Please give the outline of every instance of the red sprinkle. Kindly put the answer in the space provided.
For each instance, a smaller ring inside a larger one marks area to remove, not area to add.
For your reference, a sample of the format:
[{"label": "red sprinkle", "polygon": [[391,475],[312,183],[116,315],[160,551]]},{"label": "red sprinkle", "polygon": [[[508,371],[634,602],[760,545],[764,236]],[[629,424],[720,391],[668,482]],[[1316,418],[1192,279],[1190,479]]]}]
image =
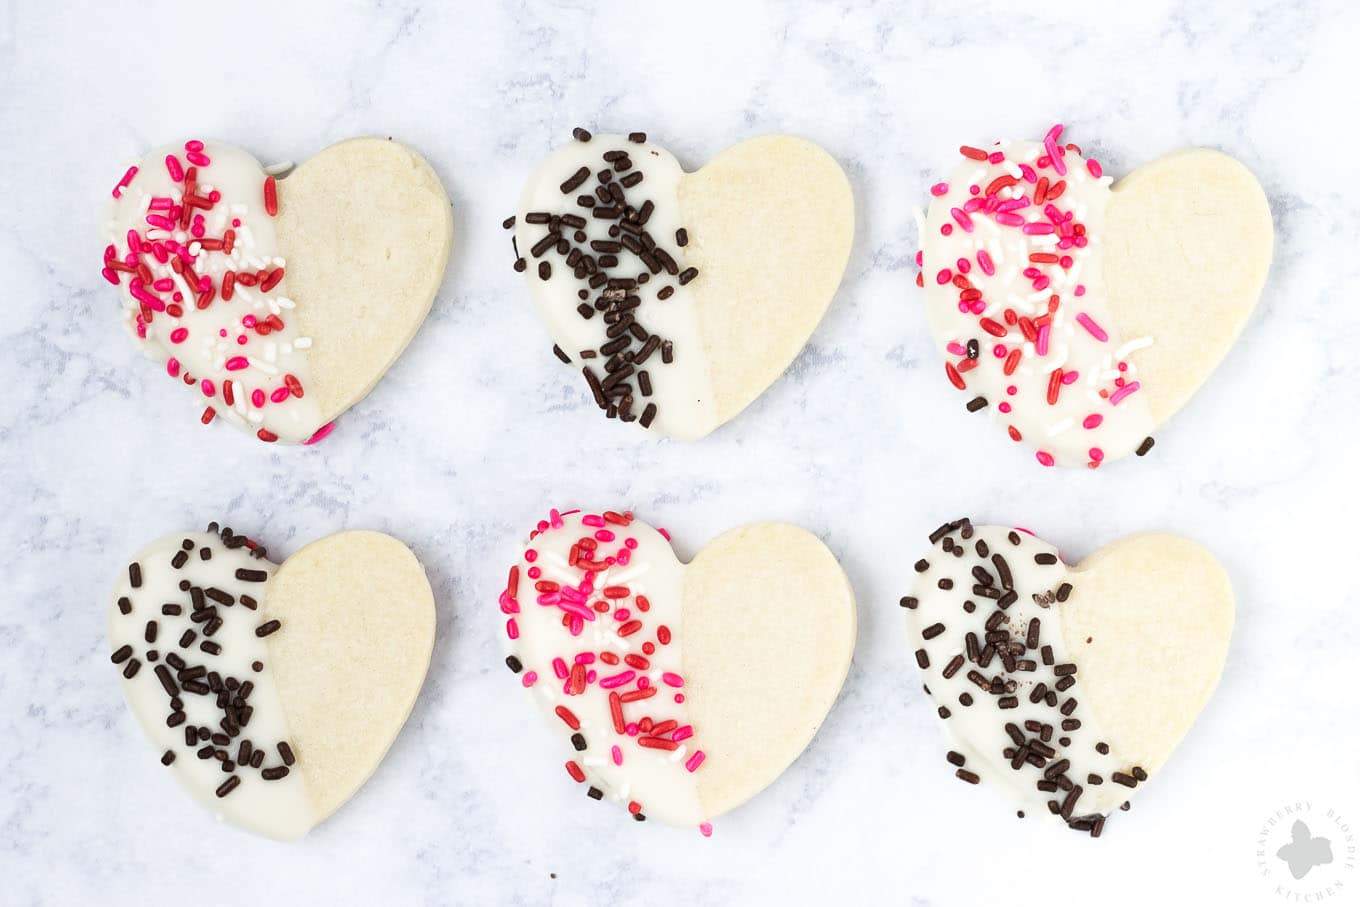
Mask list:
[{"label": "red sprinkle", "polygon": [[277,188],[277,183],[275,177],[271,175],[266,177],[264,184],[264,201],[266,213],[270,216],[276,216],[278,211]]}]

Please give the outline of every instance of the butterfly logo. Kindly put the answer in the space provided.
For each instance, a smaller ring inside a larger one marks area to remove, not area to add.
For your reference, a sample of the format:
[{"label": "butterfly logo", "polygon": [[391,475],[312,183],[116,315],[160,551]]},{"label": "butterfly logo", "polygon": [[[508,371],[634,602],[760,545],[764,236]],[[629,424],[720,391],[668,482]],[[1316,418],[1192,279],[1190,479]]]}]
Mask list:
[{"label": "butterfly logo", "polygon": [[1331,863],[1333,859],[1330,840],[1322,837],[1313,837],[1311,831],[1303,821],[1299,820],[1292,825],[1292,841],[1278,849],[1276,856],[1288,865],[1289,869],[1295,880],[1301,880],[1314,868]]}]

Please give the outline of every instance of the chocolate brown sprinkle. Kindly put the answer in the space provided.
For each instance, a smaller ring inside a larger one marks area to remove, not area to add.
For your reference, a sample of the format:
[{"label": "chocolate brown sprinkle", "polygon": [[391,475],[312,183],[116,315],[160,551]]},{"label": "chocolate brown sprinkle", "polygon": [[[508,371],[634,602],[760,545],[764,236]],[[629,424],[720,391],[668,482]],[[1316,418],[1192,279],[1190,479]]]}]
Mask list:
[{"label": "chocolate brown sprinkle", "polygon": [[268,579],[268,575],[266,571],[246,568],[238,568],[235,572],[235,577],[239,580],[246,582],[264,582]]},{"label": "chocolate brown sprinkle", "polygon": [[255,633],[256,637],[265,637],[275,632],[281,628],[281,622],[275,619],[266,622],[256,628]]},{"label": "chocolate brown sprinkle", "polygon": [[296,761],[295,756],[289,744],[285,741],[280,741],[277,745],[277,749],[285,765],[292,766]]},{"label": "chocolate brown sprinkle", "polygon": [[142,584],[142,571],[139,563],[133,561],[128,568],[129,578],[130,584],[132,588],[140,588]]},{"label": "chocolate brown sprinkle", "polygon": [[230,794],[241,782],[240,776],[233,775],[217,787],[215,793],[218,798],[223,798]]},{"label": "chocolate brown sprinkle", "polygon": [[1153,447],[1155,443],[1154,439],[1150,436],[1147,436],[1141,443],[1134,453],[1138,456],[1141,457],[1147,454]]}]

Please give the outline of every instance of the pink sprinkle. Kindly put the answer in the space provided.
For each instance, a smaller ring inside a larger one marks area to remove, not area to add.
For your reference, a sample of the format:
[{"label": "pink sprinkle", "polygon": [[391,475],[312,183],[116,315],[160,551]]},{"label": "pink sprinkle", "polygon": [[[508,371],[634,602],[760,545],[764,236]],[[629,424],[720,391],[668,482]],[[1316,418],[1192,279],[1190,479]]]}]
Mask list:
[{"label": "pink sprinkle", "polygon": [[679,687],[683,686],[683,680],[681,676],[673,672],[664,672],[661,676],[662,681],[669,686],[674,687]]},{"label": "pink sprinkle", "polygon": [[986,275],[991,276],[995,274],[995,268],[994,263],[989,253],[984,249],[979,249],[976,256],[977,261],[979,266]]},{"label": "pink sprinkle", "polygon": [[538,555],[536,549],[528,549],[525,553],[525,561],[532,563],[536,560]]},{"label": "pink sprinkle", "polygon": [[228,359],[225,364],[225,368],[229,371],[235,371],[242,370],[248,367],[248,361],[246,357],[242,356],[235,356]]},{"label": "pink sprinkle", "polygon": [[1078,379],[1080,373],[1076,370],[1070,370],[1064,372],[1060,380],[1063,385],[1070,385]]},{"label": "pink sprinkle", "polygon": [[685,762],[685,768],[692,773],[702,764],[705,758],[705,753],[701,750],[696,750],[692,756]]},{"label": "pink sprinkle", "polygon": [[508,619],[506,625],[506,630],[508,638],[512,640],[518,639],[519,635],[519,629],[516,621],[513,617]]},{"label": "pink sprinkle", "polygon": [[172,154],[165,157],[165,165],[169,174],[173,181],[180,182],[184,179],[184,172],[178,159]]},{"label": "pink sprinkle", "polygon": [[210,159],[205,155],[199,152],[190,151],[185,154],[190,163],[196,166],[205,167],[211,163]]},{"label": "pink sprinkle", "polygon": [[1035,345],[1036,353],[1040,356],[1046,356],[1048,352],[1050,332],[1050,323],[1046,323],[1039,328],[1037,340]]},{"label": "pink sprinkle", "polygon": [[1010,413],[1012,409],[1011,404],[1007,401],[1001,401],[998,405],[998,409],[1001,413],[1006,414]]},{"label": "pink sprinkle", "polygon": [[947,267],[939,271],[936,276],[937,285],[946,285],[952,280],[952,273]]},{"label": "pink sprinkle", "polygon": [[1103,423],[1103,416],[1093,413],[1085,417],[1082,424],[1085,429],[1094,429]]},{"label": "pink sprinkle", "polygon": [[595,662],[596,658],[595,654],[591,652],[580,652],[573,659],[573,663],[578,664],[592,664]]},{"label": "pink sprinkle", "polygon": [[1047,235],[1055,232],[1052,223],[1036,222],[1025,223],[1022,229],[1023,233],[1029,235]]},{"label": "pink sprinkle", "polygon": [[211,397],[215,395],[216,388],[214,382],[209,379],[204,379],[200,385],[201,390],[204,396]]},{"label": "pink sprinkle", "polygon": [[168,292],[174,289],[174,281],[170,278],[162,278],[153,282],[153,288],[159,292]]},{"label": "pink sprinkle", "polygon": [[636,672],[629,670],[607,677],[601,679],[599,685],[605,689],[611,689],[628,684],[636,677]]},{"label": "pink sprinkle", "polygon": [[145,218],[146,222],[151,226],[166,230],[171,230],[175,229],[175,224],[167,218],[161,215],[153,214],[148,213]]},{"label": "pink sprinkle", "polygon": [[101,271],[102,276],[110,283],[116,286],[120,284],[120,282],[116,272],[112,268],[104,267]]},{"label": "pink sprinkle", "polygon": [[676,742],[680,742],[693,736],[693,730],[692,726],[687,724],[677,728],[671,735],[671,739]]},{"label": "pink sprinkle", "polygon": [[1035,280],[1034,280],[1032,285],[1035,291],[1040,291],[1046,289],[1050,284],[1050,278],[1046,276],[1042,276]]},{"label": "pink sprinkle", "polygon": [[522,682],[525,687],[531,687],[536,683],[538,676],[536,672],[531,670],[524,675]]},{"label": "pink sprinkle", "polygon": [[1088,159],[1086,165],[1089,172],[1094,178],[1099,178],[1104,174],[1101,165],[1094,159]]},{"label": "pink sprinkle", "polygon": [[1077,322],[1099,341],[1104,342],[1108,341],[1108,335],[1087,313],[1083,312],[1076,316]]},{"label": "pink sprinkle", "polygon": [[256,408],[262,408],[267,400],[263,391],[258,388],[252,391],[251,398],[252,405]]},{"label": "pink sprinkle", "polygon": [[317,429],[316,434],[311,435],[311,437],[302,442],[303,446],[310,445],[315,445],[324,441],[328,438],[331,432],[336,430],[336,422],[329,422]]},{"label": "pink sprinkle", "polygon": [[948,193],[948,184],[945,182],[940,182],[933,185],[930,190],[933,196],[939,197]]},{"label": "pink sprinkle", "polygon": [[699,826],[699,830],[704,837],[711,837],[714,828],[710,822],[704,821]]},{"label": "pink sprinkle", "polygon": [[624,543],[626,547],[631,550],[638,548],[638,541],[634,538],[630,537],[626,539]]},{"label": "pink sprinkle", "polygon": [[658,527],[657,532],[670,543],[671,537],[669,533],[666,529]]},{"label": "pink sprinkle", "polygon": [[998,211],[994,216],[995,221],[1004,226],[1019,227],[1025,225],[1026,222],[1022,216],[1009,212],[1002,212]]},{"label": "pink sprinkle", "polygon": [[290,392],[287,387],[282,386],[275,389],[270,395],[270,400],[275,403],[281,403],[288,399],[290,395]]},{"label": "pink sprinkle", "polygon": [[559,657],[555,657],[552,662],[552,666],[555,674],[559,679],[565,679],[568,675],[568,670],[565,661]]},{"label": "pink sprinkle", "polygon": [[966,258],[959,258],[956,262],[956,266],[959,272],[965,275],[969,273],[971,269],[971,262]]},{"label": "pink sprinkle", "polygon": [[1036,184],[1038,177],[1036,172],[1030,165],[1022,163],[1019,167],[1021,171],[1023,180],[1031,184]]},{"label": "pink sprinkle", "polygon": [[510,595],[508,590],[503,590],[499,596],[498,603],[503,613],[508,614],[512,614],[519,613],[520,609],[516,600]]},{"label": "pink sprinkle", "polygon": [[988,157],[988,162],[994,165],[1004,161],[1005,157],[1003,153],[999,151],[994,151]]},{"label": "pink sprinkle", "polygon": [[1043,143],[1050,159],[1050,164],[1059,175],[1065,175],[1067,171],[1065,164],[1062,159],[1062,153],[1057,143],[1058,139],[1061,135],[1064,127],[1060,124],[1055,124],[1044,138]]},{"label": "pink sprinkle", "polygon": [[623,755],[619,746],[613,745],[611,748],[611,758],[615,765],[623,765]]},{"label": "pink sprinkle", "polygon": [[1089,456],[1092,461],[1099,462],[1103,460],[1104,455],[1102,449],[1098,447],[1091,447],[1088,452]]},{"label": "pink sprinkle", "polygon": [[[1074,289],[1074,295],[1080,297],[1085,295],[1086,289],[1083,284],[1078,284]],[[1066,267],[1070,267],[1072,260],[1068,257],[1064,256],[1064,258],[1067,263],[1062,266]]]},{"label": "pink sprinkle", "polygon": [[1140,388],[1140,382],[1135,381],[1121,387],[1110,396],[1110,401],[1111,405],[1118,405],[1121,401],[1135,392]]},{"label": "pink sprinkle", "polygon": [[606,529],[596,530],[594,534],[595,539],[602,542],[610,542],[615,539],[615,535],[613,532]]},{"label": "pink sprinkle", "polygon": [[130,166],[124,175],[112,191],[112,196],[116,199],[121,198],[121,190],[129,185],[138,172],[138,167]]},{"label": "pink sprinkle", "polygon": [[190,140],[185,143],[184,148],[187,152],[200,152],[204,150],[204,143],[200,140]]},{"label": "pink sprinkle", "polygon": [[173,330],[170,335],[171,342],[177,344],[182,343],[188,336],[188,329],[184,327],[180,327]]},{"label": "pink sprinkle", "polygon": [[180,372],[180,363],[176,358],[172,357],[168,359],[166,366],[167,373],[172,377],[177,377]]},{"label": "pink sprinkle", "polygon": [[1040,464],[1046,467],[1050,467],[1054,465],[1054,459],[1052,455],[1045,451],[1038,451],[1036,454],[1036,458]]},{"label": "pink sprinkle", "polygon": [[605,521],[601,515],[587,515],[582,518],[582,523],[587,526],[596,527],[605,527]]},{"label": "pink sprinkle", "polygon": [[950,213],[953,218],[965,232],[971,233],[974,228],[972,220],[962,209],[956,208],[951,208]]},{"label": "pink sprinkle", "polygon": [[960,356],[966,355],[966,348],[954,340],[947,344],[946,348],[949,353],[953,355]]}]

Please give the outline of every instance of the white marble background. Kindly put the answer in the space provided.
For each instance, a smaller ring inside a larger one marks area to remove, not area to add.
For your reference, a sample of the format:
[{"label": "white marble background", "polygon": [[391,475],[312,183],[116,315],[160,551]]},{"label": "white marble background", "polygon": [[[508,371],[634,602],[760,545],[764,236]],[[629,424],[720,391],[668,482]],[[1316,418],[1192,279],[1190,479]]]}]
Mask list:
[{"label": "white marble background", "polygon": [[[1355,190],[1358,7],[1344,2],[1084,3],[970,6],[946,2],[463,3],[227,4],[208,16],[195,4],[0,2],[0,405],[0,903],[150,903],[199,895],[214,903],[794,903],[993,904],[1014,894],[1065,901],[1272,902],[1256,863],[1258,829],[1282,804],[1308,798],[1360,819],[1355,657],[1360,635],[1347,551],[1337,539],[1355,502],[1360,201]],[[1036,135],[1057,119],[1114,174],[1189,143],[1225,148],[1260,175],[1277,218],[1276,259],[1264,297],[1241,342],[1147,458],[1088,473],[1044,471],[945,385],[913,285],[914,209],[961,142]],[[634,822],[586,800],[563,774],[560,750],[502,667],[495,596],[518,537],[549,504],[626,505],[672,530],[685,557],[737,522],[781,518],[813,528],[841,558],[859,594],[860,642],[843,696],[810,748],[770,790],[718,823],[715,837]],[[149,146],[195,135],[231,139],[267,160],[299,159],[333,141],[361,133],[393,134],[425,152],[455,201],[457,247],[433,314],[394,370],[319,449],[268,449],[222,426],[201,430],[188,397],[136,353],[118,328],[115,296],[99,277],[98,212],[125,164]],[[845,164],[859,201],[855,249],[838,299],[791,372],[734,423],[697,445],[670,444],[598,418],[579,380],[552,360],[499,228],[532,164],[574,127],[647,131],[691,166],[746,135],[785,130],[818,140]],[[437,652],[415,714],[375,777],[348,806],[299,845],[279,845],[216,825],[173,787],[124,709],[103,636],[107,589],[129,553],[151,538],[219,517],[282,554],[340,528],[378,528],[406,539],[425,563],[440,602]],[[1227,564],[1239,596],[1238,626],[1221,688],[1176,758],[1099,842],[1014,816],[997,794],[954,782],[907,649],[897,603],[930,528],[963,513],[1029,525],[1075,559],[1128,532],[1163,528],[1201,539]]]}]

